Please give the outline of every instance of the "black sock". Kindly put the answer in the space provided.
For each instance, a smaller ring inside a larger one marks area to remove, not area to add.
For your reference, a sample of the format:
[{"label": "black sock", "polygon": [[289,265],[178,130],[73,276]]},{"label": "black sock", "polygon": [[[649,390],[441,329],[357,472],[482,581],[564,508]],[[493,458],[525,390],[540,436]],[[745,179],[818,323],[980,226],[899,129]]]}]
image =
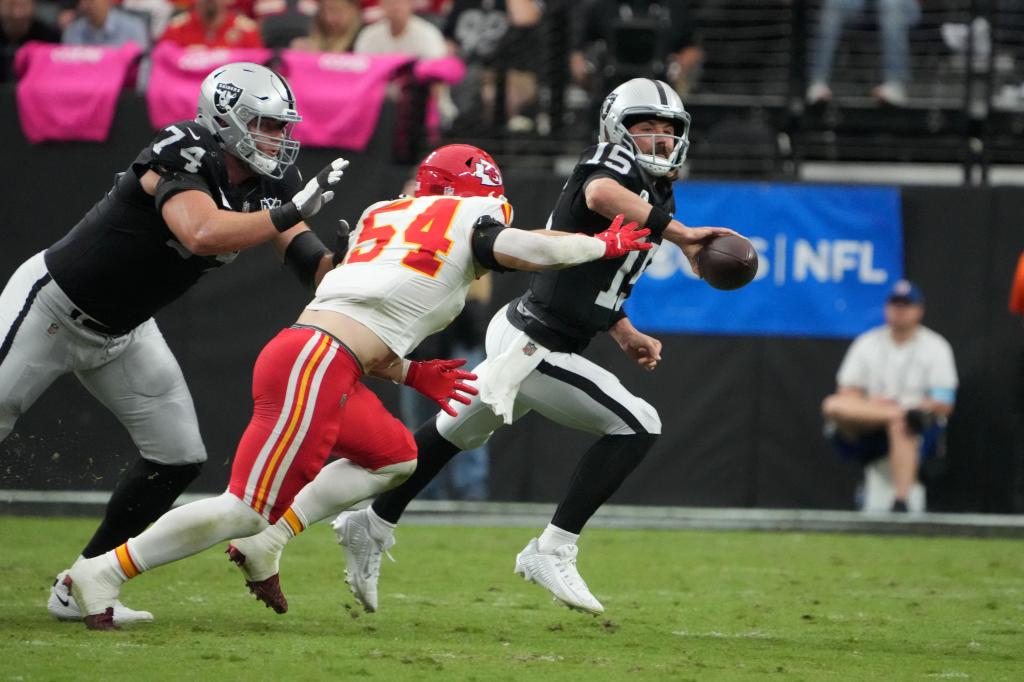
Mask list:
[{"label": "black sock", "polygon": [[109,551],[142,532],[147,526],[169,510],[176,499],[199,474],[202,464],[168,465],[155,463],[140,458],[124,475],[116,487],[107,505],[104,519],[81,554],[89,559]]},{"label": "black sock", "polygon": [[384,493],[376,498],[372,505],[374,512],[385,521],[396,524],[408,505],[437,475],[452,458],[462,450],[440,435],[436,427],[436,419],[432,418],[417,429],[414,435],[418,450],[417,467],[411,477],[399,486]]},{"label": "black sock", "polygon": [[598,440],[582,457],[574,472],[568,488],[552,519],[552,524],[570,533],[579,534],[589,519],[619,487],[645,456],[658,437],[654,434],[635,434],[631,435],[607,435]]}]

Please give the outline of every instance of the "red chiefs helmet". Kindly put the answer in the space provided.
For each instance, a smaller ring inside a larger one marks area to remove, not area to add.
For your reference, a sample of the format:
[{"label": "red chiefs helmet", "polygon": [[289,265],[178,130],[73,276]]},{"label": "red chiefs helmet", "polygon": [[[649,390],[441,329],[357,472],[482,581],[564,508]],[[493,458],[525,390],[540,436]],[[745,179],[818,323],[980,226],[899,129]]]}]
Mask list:
[{"label": "red chiefs helmet", "polygon": [[466,197],[473,196],[492,196],[499,197],[504,195],[503,181],[500,169],[488,153],[472,145],[460,144],[451,144],[439,148],[430,153],[421,163],[416,174],[416,183],[415,196],[445,195]]}]

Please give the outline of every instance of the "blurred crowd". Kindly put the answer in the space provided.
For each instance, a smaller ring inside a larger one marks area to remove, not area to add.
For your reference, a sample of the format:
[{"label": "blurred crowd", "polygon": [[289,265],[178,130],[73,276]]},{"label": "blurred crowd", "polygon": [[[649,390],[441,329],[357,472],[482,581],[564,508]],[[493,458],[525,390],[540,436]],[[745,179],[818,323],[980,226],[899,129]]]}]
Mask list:
[{"label": "blurred crowd", "polygon": [[[467,65],[467,77],[445,99],[442,109],[452,125],[461,111],[463,118],[490,119],[496,105],[503,108],[502,117],[512,129],[532,129],[538,100],[538,74],[551,56],[550,32],[539,30],[546,9],[557,0],[461,0],[0,0],[0,48],[4,52],[0,80],[13,80],[12,61],[17,48],[29,41],[62,42],[66,44],[116,46],[132,41],[147,49],[165,40],[184,47],[229,48],[268,47],[328,52],[407,53],[425,59],[456,55]],[[591,0],[563,6],[572,26],[558,27],[568,41],[564,72],[578,89],[603,94],[611,84],[606,76],[613,73],[620,82],[636,75],[656,75],[670,80],[684,93],[703,58],[686,0]]]},{"label": "blurred crowd", "polygon": [[[632,77],[656,77],[671,83],[684,98],[693,92],[783,94],[797,70],[809,105],[849,96],[872,96],[882,105],[907,106],[915,97],[911,82],[941,67],[934,60],[922,67],[920,54],[941,52],[944,59],[971,52],[983,62],[998,39],[1012,48],[995,54],[990,67],[1007,73],[1005,94],[1024,106],[1024,78],[1018,66],[1024,52],[1024,7],[1004,0],[981,1],[982,15],[968,0],[773,0],[729,2],[722,0],[0,0],[0,81],[10,80],[13,54],[21,44],[35,40],[83,45],[118,45],[131,40],[147,48],[166,40],[185,47],[266,47],[328,52],[407,53],[426,59],[454,54],[468,66],[464,80],[449,91],[437,91],[442,122],[450,129],[473,130],[483,121],[517,132],[539,129],[553,98],[593,115],[604,93]],[[855,67],[866,73],[851,89],[843,80]]]}]

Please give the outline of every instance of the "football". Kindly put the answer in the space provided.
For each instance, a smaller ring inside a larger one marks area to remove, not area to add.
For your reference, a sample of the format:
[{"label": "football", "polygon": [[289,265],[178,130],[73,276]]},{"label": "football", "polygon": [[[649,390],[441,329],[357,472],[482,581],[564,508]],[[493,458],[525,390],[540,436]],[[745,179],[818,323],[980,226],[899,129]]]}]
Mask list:
[{"label": "football", "polygon": [[704,280],[714,288],[722,290],[733,290],[743,287],[753,279],[758,269],[758,257],[750,241],[743,237],[729,234],[714,237],[706,243],[697,256],[697,262]]}]

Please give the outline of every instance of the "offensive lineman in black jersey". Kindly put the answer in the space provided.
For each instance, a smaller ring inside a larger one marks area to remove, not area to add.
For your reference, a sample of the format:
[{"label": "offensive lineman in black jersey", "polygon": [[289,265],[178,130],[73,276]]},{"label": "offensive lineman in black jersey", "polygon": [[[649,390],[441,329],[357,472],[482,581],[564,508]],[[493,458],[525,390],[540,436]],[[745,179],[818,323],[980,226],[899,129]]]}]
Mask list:
[{"label": "offensive lineman in black jersey", "polygon": [[[11,432],[17,419],[58,376],[71,372],[124,424],[141,454],[115,488],[104,518],[79,559],[98,556],[138,534],[166,511],[197,474],[207,455],[199,431],[194,406],[180,368],[151,315],[180,296],[207,271],[232,261],[241,249],[272,240],[288,266],[307,282],[333,267],[331,253],[303,223],[329,201],[348,161],[337,159],[303,188],[295,162],[299,144],[291,138],[291,127],[300,120],[290,88],[281,76],[261,65],[236,62],[217,69],[202,82],[196,120],[176,123],[161,130],[105,195],[65,237],[19,266],[0,296],[0,441]],[[47,607],[58,619],[77,620],[82,616],[69,591],[64,570],[54,583]],[[119,603],[113,615],[118,622],[153,620],[150,612],[130,610]]]},{"label": "offensive lineman in black jersey", "polygon": [[662,429],[654,407],[629,392],[611,373],[578,355],[598,332],[608,331],[627,355],[647,370],[654,370],[660,360],[661,342],[634,329],[621,306],[661,243],[667,240],[683,250],[697,274],[696,256],[706,238],[732,231],[725,228],[688,228],[674,218],[673,182],[686,157],[690,119],[677,94],[663,81],[634,79],[616,88],[604,101],[600,118],[599,144],[584,153],[557,200],[550,223],[592,235],[606,228],[618,212],[650,229],[654,248],[622,258],[533,275],[529,289],[492,318],[487,334],[487,359],[473,371],[479,376],[477,397],[454,418],[442,413],[419,428],[415,435],[419,451],[418,469],[406,483],[378,497],[369,509],[341,514],[332,524],[345,551],[347,580],[358,600],[369,610],[376,610],[381,553],[394,545],[393,530],[406,506],[457,452],[481,446],[497,428],[535,410],[557,423],[601,436],[579,462],[568,489],[549,526],[516,557],[516,573],[543,586],[569,607],[597,614],[604,611],[576,570],[577,539],[587,521],[641,461]]}]

